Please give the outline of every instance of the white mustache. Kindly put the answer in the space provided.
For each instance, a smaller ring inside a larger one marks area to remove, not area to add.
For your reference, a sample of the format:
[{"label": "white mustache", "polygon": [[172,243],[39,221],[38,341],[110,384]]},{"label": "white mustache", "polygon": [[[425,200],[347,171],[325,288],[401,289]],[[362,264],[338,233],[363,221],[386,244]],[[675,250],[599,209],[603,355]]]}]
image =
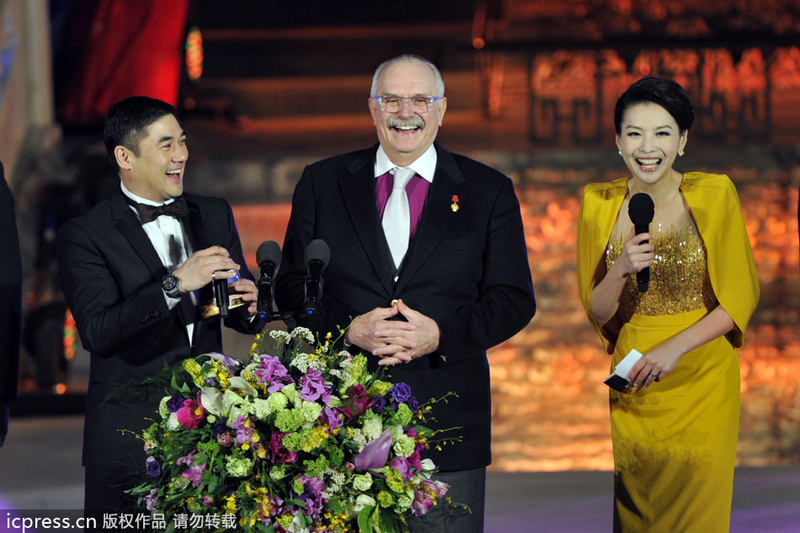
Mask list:
[{"label": "white mustache", "polygon": [[391,117],[387,123],[387,126],[391,128],[404,127],[416,127],[420,129],[424,129],[426,123],[418,116],[414,116],[414,117],[403,119],[396,117]]}]

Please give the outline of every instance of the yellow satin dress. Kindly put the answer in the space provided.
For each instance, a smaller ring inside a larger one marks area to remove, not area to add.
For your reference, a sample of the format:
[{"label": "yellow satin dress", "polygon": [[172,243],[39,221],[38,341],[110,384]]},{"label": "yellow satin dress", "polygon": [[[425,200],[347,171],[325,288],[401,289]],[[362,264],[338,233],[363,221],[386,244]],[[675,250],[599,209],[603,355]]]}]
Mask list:
[{"label": "yellow satin dress", "polygon": [[578,224],[578,282],[581,299],[588,317],[612,358],[611,370],[632,348],[645,353],[698,321],[719,304],[733,318],[734,330],[684,355],[674,370],[660,381],[631,395],[610,390],[609,402],[615,467],[614,486],[614,531],[628,533],[713,533],[729,531],[733,478],[737,444],[740,400],[739,364],[735,348],[742,345],[747,324],[759,300],[759,281],[736,190],[727,176],[703,173],[686,173],[680,188],[680,195],[671,209],[679,215],[666,217],[671,222],[660,227],[658,210],[651,230],[655,253],[648,292],[639,294],[634,275],[629,278],[621,296],[617,317],[602,327],[595,321],[591,306],[591,294],[621,250],[632,225],[627,217],[628,179],[584,187]]},{"label": "yellow satin dress", "polygon": [[[614,532],[728,532],[739,421],[739,367],[736,351],[723,336],[683,356],[676,368],[659,382],[630,395],[610,390],[611,426],[615,465],[615,488]],[[645,353],[699,320],[717,305],[707,273],[705,247],[692,226],[682,231],[670,231],[653,238],[655,261],[651,269],[651,282],[647,292],[639,293],[634,276],[629,278],[620,303],[621,311],[630,318],[620,331],[612,363],[613,368],[632,348]],[[606,258],[608,268],[618,255],[624,240],[609,244]]]}]

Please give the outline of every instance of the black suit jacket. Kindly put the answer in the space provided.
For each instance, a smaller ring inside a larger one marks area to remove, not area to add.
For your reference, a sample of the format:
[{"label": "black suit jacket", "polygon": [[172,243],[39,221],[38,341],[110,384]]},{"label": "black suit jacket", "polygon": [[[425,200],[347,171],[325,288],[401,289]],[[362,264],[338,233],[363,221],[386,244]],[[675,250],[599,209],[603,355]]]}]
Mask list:
[{"label": "black suit jacket", "polygon": [[0,162],[0,402],[9,402],[16,397],[18,384],[18,372],[20,341],[21,309],[21,295],[22,277],[20,251],[16,223],[13,197],[4,177],[3,166]]},{"label": "black suit jacket", "polygon": [[[349,326],[351,319],[376,307],[389,307],[393,299],[402,298],[406,304],[435,320],[443,335],[437,352],[389,370],[392,381],[408,383],[421,403],[453,390],[459,397],[434,406],[435,428],[460,427],[448,435],[462,437],[463,443],[445,446],[441,453],[431,449],[430,456],[442,470],[459,470],[487,466],[491,460],[491,400],[487,349],[511,337],[529,323],[536,309],[519,205],[512,182],[502,174],[471,159],[448,152],[437,145],[437,166],[419,225],[400,270],[396,272],[380,222],[375,195],[374,163],[377,147],[324,160],[307,167],[296,188],[283,249],[283,259],[276,282],[276,302],[281,310],[297,310],[303,305],[305,272],[304,249],[315,237],[325,240],[331,248],[331,259],[324,276],[320,323],[314,326],[321,334]],[[369,356],[373,371],[377,368],[377,358]]]},{"label": "black suit jacket", "polygon": [[[61,283],[84,347],[91,352],[90,378],[84,434],[83,464],[88,467],[109,469],[122,468],[136,472],[144,468],[145,457],[141,441],[119,431],[124,428],[141,433],[157,415],[157,406],[164,392],[156,388],[125,389],[124,394],[106,397],[121,385],[131,382],[138,383],[158,373],[166,363],[173,364],[187,357],[222,351],[220,317],[201,319],[195,324],[193,346],[189,341],[179,305],[170,311],[161,287],[161,280],[167,271],[138,220],[120,192],[82,216],[69,221],[59,230],[58,255]],[[213,245],[224,246],[241,268],[242,277],[253,278],[246,265],[230,205],[223,199],[187,194],[190,216],[184,225],[194,251]],[[250,333],[250,323],[233,310],[226,325]],[[201,300],[211,300],[210,285],[201,291]]]}]

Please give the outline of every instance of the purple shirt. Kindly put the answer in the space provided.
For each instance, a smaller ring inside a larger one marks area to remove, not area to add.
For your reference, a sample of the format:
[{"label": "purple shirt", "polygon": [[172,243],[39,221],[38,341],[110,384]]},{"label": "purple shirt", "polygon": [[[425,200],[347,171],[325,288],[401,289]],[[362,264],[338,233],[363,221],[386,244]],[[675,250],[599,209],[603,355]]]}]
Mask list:
[{"label": "purple shirt", "polygon": [[[415,174],[406,186],[406,192],[409,201],[410,215],[410,238],[413,238],[418,223],[421,217],[430,184],[427,180]],[[380,217],[382,219],[386,204],[391,194],[393,186],[394,178],[392,174],[388,172],[376,178],[375,188],[376,192],[377,205]]]}]

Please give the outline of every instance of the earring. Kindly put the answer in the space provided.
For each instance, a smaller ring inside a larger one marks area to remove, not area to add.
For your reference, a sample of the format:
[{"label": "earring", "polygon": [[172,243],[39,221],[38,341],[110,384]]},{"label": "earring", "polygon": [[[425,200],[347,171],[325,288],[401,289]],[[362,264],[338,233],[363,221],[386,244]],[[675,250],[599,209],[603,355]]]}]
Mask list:
[{"label": "earring", "polygon": [[678,153],[679,156],[683,156],[684,155],[684,151],[682,148]]},{"label": "earring", "polygon": [[618,154],[621,156],[622,156],[622,154],[621,150],[617,152],[619,153]]}]

